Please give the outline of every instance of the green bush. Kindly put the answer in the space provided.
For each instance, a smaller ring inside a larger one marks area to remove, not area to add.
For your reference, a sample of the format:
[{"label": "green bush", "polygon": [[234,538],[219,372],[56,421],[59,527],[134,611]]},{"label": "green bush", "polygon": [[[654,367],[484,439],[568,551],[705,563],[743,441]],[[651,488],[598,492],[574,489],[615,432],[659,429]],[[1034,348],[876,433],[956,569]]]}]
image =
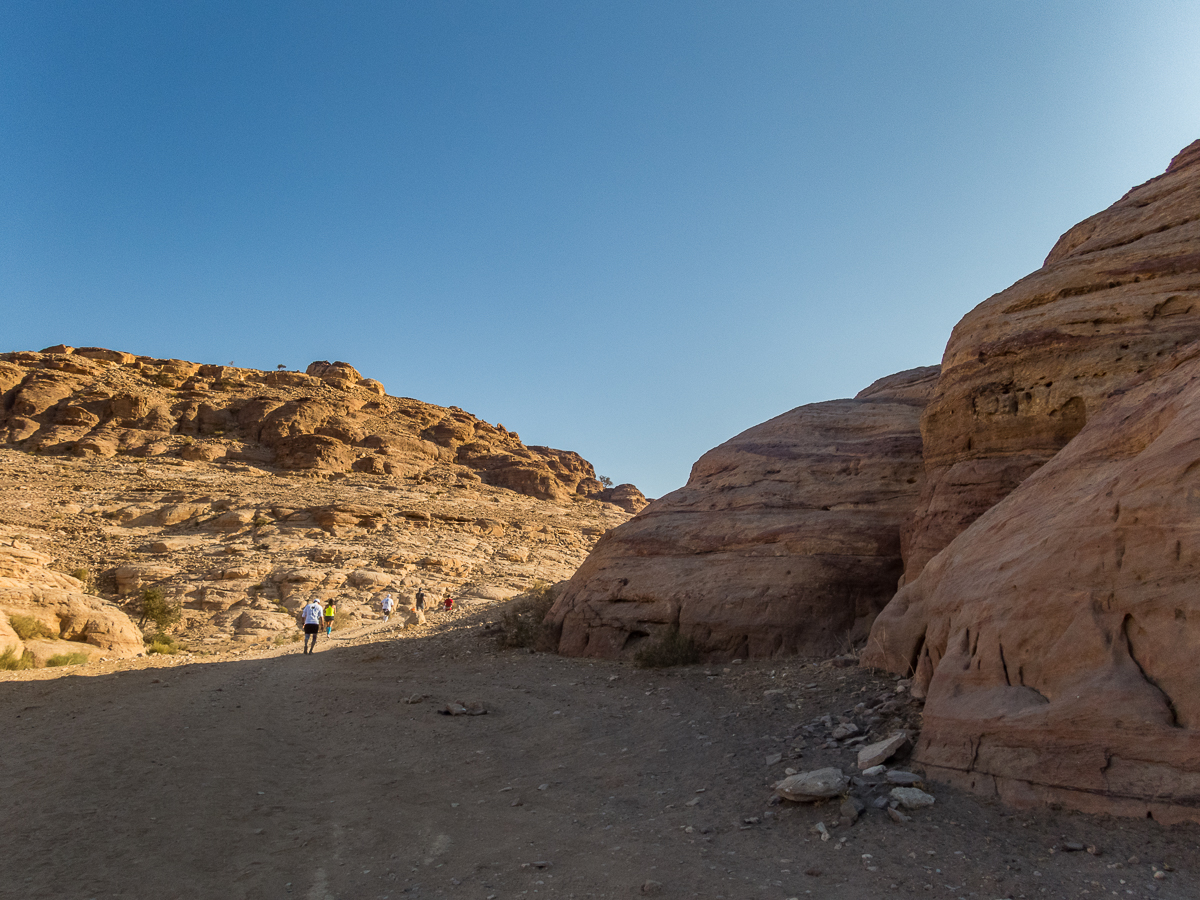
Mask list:
[{"label": "green bush", "polygon": [[181,605],[178,600],[173,601],[166,598],[161,590],[157,588],[147,588],[142,591],[138,604],[138,611],[140,615],[139,628],[143,628],[148,621],[153,623],[160,633],[180,620],[182,616]]},{"label": "green bush", "polygon": [[544,622],[555,599],[555,588],[540,580],[525,592],[509,602],[501,615],[502,630],[498,638],[499,646],[506,648],[529,648],[543,650],[553,649],[553,628]]},{"label": "green bush", "polygon": [[25,651],[19,659],[16,655],[15,648],[10,647],[0,655],[0,670],[7,671],[33,669],[35,664],[33,656],[31,652]]},{"label": "green bush", "polygon": [[75,652],[66,654],[60,654],[50,657],[45,664],[49,667],[83,664],[88,662],[90,658],[89,654],[85,652]]},{"label": "green bush", "polygon": [[147,654],[153,654],[174,655],[187,648],[183,645],[179,644],[172,636],[162,633],[158,633],[151,636],[144,637],[144,640],[147,645]]},{"label": "green bush", "polygon": [[34,617],[17,614],[9,617],[9,623],[12,628],[22,640],[27,640],[41,638],[55,638],[59,635]]},{"label": "green bush", "polygon": [[635,653],[634,660],[636,666],[647,668],[662,668],[694,664],[700,661],[699,651],[692,639],[681,635],[677,628],[673,628],[661,634],[657,639],[647,643]]}]

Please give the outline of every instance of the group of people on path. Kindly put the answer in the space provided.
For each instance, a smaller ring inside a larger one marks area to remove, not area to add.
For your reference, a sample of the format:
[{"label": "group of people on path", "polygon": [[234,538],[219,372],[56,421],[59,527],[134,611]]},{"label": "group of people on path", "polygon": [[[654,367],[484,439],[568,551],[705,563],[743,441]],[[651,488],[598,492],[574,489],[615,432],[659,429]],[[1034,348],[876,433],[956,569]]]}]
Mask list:
[{"label": "group of people on path", "polygon": [[[330,636],[336,614],[336,600],[330,599],[323,606],[319,599],[313,596],[301,611],[304,631],[304,653],[308,654],[314,652],[321,625],[325,626],[326,635]],[[389,621],[392,613],[397,605],[391,594],[387,592],[380,602],[385,622]],[[418,588],[415,598],[415,610],[424,611],[426,596],[422,588]],[[449,612],[454,606],[454,598],[447,593],[443,601],[443,608]]]}]

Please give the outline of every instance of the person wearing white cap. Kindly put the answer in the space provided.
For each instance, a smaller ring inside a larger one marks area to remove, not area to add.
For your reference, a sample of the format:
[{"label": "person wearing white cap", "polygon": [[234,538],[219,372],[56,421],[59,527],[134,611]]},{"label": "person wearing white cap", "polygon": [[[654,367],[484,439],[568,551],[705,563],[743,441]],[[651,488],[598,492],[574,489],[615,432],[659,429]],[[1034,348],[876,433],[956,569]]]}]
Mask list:
[{"label": "person wearing white cap", "polygon": [[384,596],[381,602],[384,619],[385,622],[390,620],[390,616],[394,608],[395,603],[390,593],[389,593]]},{"label": "person wearing white cap", "polygon": [[[322,608],[319,600],[314,595],[302,611],[305,635],[304,640],[304,654],[314,652],[322,619]],[[311,636],[311,649],[309,644]]]}]

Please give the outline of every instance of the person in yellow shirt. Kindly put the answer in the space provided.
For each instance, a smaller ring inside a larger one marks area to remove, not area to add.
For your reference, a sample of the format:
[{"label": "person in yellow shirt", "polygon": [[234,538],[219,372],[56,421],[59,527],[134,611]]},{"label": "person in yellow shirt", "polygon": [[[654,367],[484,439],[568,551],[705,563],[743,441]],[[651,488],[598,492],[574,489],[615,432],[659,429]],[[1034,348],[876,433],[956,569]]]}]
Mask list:
[{"label": "person in yellow shirt", "polygon": [[324,609],[324,622],[326,626],[326,633],[328,637],[331,633],[336,613],[336,601],[332,599],[328,600]]}]

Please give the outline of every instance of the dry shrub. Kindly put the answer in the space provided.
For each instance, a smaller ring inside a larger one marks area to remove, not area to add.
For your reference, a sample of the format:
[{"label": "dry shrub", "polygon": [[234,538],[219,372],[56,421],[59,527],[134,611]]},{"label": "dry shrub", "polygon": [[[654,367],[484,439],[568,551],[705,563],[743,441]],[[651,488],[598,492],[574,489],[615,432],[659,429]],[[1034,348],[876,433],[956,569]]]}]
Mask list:
[{"label": "dry shrub", "polygon": [[544,621],[555,600],[556,591],[554,587],[540,580],[520,595],[508,602],[501,616],[502,630],[497,641],[502,648],[529,648],[537,650],[554,650],[553,629]]},{"label": "dry shrub", "polygon": [[147,644],[147,654],[175,655],[182,650],[187,650],[186,646],[177,643],[172,636],[163,633],[159,633],[152,636],[145,637],[144,640]]},{"label": "dry shrub", "polygon": [[31,669],[35,666],[33,654],[29,651],[26,651],[18,658],[14,648],[10,647],[0,654],[0,671],[10,671]]},{"label": "dry shrub", "polygon": [[9,624],[19,637],[23,640],[42,638],[57,638],[58,634],[34,617],[17,614],[9,617]]},{"label": "dry shrub", "polygon": [[89,654],[85,652],[72,652],[74,653],[58,654],[53,656],[48,659],[46,663],[46,667],[52,667],[82,664],[89,662],[90,658]]},{"label": "dry shrub", "polygon": [[684,665],[691,665],[700,662],[699,651],[692,639],[681,635],[676,627],[662,633],[657,639],[646,643],[635,653],[634,660],[636,666],[647,668],[663,668]]}]

